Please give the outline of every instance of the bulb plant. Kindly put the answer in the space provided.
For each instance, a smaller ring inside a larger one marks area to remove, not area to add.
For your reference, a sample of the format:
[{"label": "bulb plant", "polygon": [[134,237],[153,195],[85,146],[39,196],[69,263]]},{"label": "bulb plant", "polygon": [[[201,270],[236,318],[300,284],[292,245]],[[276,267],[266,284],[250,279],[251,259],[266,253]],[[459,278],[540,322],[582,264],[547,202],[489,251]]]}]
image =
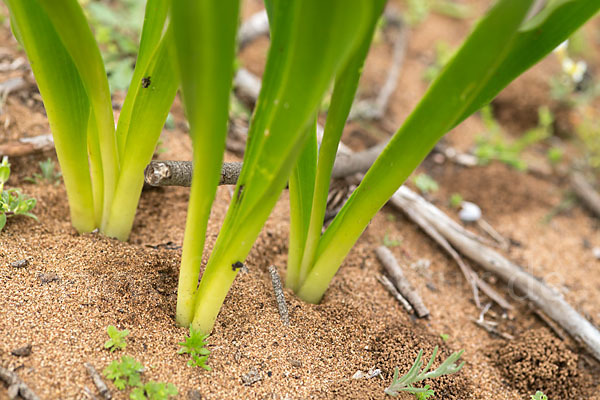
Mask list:
[{"label": "bulb plant", "polygon": [[[202,251],[198,241],[184,249],[177,314],[178,322],[208,334],[238,270],[237,266],[244,260],[277,199],[289,179],[290,205],[290,239],[286,284],[307,302],[318,303],[342,262],[371,219],[406,179],[443,135],[490,101],[505,86],[551,51],[599,10],[600,4],[593,0],[551,0],[537,15],[529,16],[534,0],[499,0],[481,20],[440,73],[420,102],[367,173],[361,183],[325,232],[321,233],[331,172],[342,131],[355,95],[362,68],[378,18],[386,1],[357,1],[350,10],[340,1],[272,1],[265,2],[270,21],[271,42],[261,90],[251,121],[243,167],[226,217],[199,285],[196,287]],[[196,102],[193,112],[201,113],[197,99],[218,80],[218,68],[202,89],[186,70],[200,71],[201,66],[190,62],[187,35],[175,35],[185,102]],[[187,227],[202,243],[210,205],[205,201],[190,201]],[[333,90],[321,145],[317,146],[315,117],[321,100],[329,83],[333,81]],[[184,17],[197,21],[205,19],[198,6],[194,14],[191,2],[180,8],[188,11],[184,16],[175,12],[179,6],[174,6],[172,18],[176,31],[185,25]],[[222,154],[222,138],[216,146],[195,146],[194,160],[200,160],[196,152]],[[208,169],[212,175],[209,193],[212,200],[219,165],[216,161]],[[210,30],[196,28],[195,43],[199,51]],[[191,197],[200,187],[200,177],[194,176]],[[191,118],[192,131],[203,129],[202,122]],[[220,48],[205,56],[205,60],[218,60]],[[225,104],[221,110],[221,131],[225,130]],[[225,46],[232,55],[234,45],[227,41]],[[197,90],[198,96],[186,95],[186,91]],[[207,21],[197,26],[209,27],[212,22]],[[227,24],[229,16],[218,25]],[[222,90],[230,89],[223,83]]]},{"label": "bulb plant", "polygon": [[167,19],[169,2],[165,0],[148,0],[135,71],[116,128],[114,119],[107,75],[98,46],[82,10],[77,0],[62,0],[59,6],[51,0],[7,0],[13,33],[26,52],[45,105],[67,193],[72,223],[79,232],[87,232],[97,229],[109,236],[124,240],[128,238],[143,183],[143,170],[150,160],[179,83],[170,56],[171,39]]},{"label": "bulb plant", "polygon": [[[327,230],[321,234],[330,178],[340,137],[354,98],[365,59],[385,0],[356,0],[350,8],[345,0],[265,0],[272,35],[261,91],[251,119],[243,167],[220,232],[198,285],[208,219],[215,195],[223,157],[236,44],[235,40],[239,14],[239,0],[148,0],[135,72],[115,130],[106,75],[97,45],[77,0],[63,0],[58,8],[51,0],[7,0],[14,33],[27,52],[46,107],[67,192],[73,225],[83,232],[99,228],[104,234],[125,240],[129,235],[142,184],[142,170],[149,161],[179,84],[190,127],[195,171],[192,182],[180,272],[176,318],[181,325],[190,326],[199,334],[210,333],[220,308],[233,281],[276,202],[289,180],[290,196],[290,246],[286,284],[307,302],[319,302],[341,263],[370,221],[444,134],[493,99],[503,87],[550,52],[600,9],[598,0],[550,0],[537,15],[529,16],[534,0],[498,0],[441,71],[425,95],[388,144]],[[316,116],[329,85],[334,84],[322,141],[317,145]]]}]

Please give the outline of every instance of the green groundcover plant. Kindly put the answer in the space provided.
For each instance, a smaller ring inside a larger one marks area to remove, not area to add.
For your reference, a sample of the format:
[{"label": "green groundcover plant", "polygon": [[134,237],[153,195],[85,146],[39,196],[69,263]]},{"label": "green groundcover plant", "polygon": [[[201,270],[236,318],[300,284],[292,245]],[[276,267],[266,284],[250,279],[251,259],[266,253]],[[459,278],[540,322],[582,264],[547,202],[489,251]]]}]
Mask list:
[{"label": "green groundcover plant", "polygon": [[[535,0],[498,0],[440,72],[425,95],[388,144],[327,230],[321,234],[330,178],[340,137],[354,98],[365,59],[385,0],[301,0],[265,0],[272,36],[261,90],[250,124],[244,164],[227,214],[201,280],[198,284],[207,225],[223,159],[239,17],[239,0],[148,0],[135,72],[115,131],[106,75],[98,49],[77,0],[62,0],[60,8],[51,0],[5,0],[10,9],[13,30],[28,54],[46,106],[69,199],[73,224],[80,231],[100,230],[110,236],[127,239],[142,185],[142,171],[151,156],[179,83],[192,138],[194,170],[184,240],[177,301],[177,321],[205,335],[210,332],[228,290],[283,189],[289,181],[290,205],[290,240],[286,284],[307,302],[319,302],[342,262],[369,222],[445,133],[486,104],[511,81],[550,52],[600,9],[598,0],[549,0],[537,14],[531,14]],[[317,145],[316,118],[322,100],[330,85],[334,84],[322,141]]]}]

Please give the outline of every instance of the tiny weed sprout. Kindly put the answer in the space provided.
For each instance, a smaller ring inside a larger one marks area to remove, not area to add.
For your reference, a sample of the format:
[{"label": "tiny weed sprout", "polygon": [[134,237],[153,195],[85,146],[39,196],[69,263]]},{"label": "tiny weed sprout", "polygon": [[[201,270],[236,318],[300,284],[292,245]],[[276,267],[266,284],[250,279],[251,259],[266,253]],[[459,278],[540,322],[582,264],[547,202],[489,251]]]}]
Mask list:
[{"label": "tiny weed sprout", "polygon": [[396,238],[391,238],[387,232],[384,236],[383,241],[383,245],[389,248],[396,247],[400,245],[401,245],[402,241]]},{"label": "tiny weed sprout", "polygon": [[439,190],[439,186],[437,182],[430,176],[426,174],[422,173],[414,177],[413,181],[415,185],[419,190],[423,194],[427,194]]},{"label": "tiny weed sprout", "polygon": [[460,208],[460,207],[464,200],[462,196],[458,193],[453,193],[450,198],[449,201],[450,208],[451,207],[456,209]]},{"label": "tiny weed sprout", "polygon": [[535,393],[536,394],[531,396],[531,400],[548,400],[548,398],[543,392],[539,391],[538,391]]},{"label": "tiny weed sprout", "polygon": [[167,400],[173,397],[178,395],[178,391],[175,385],[171,383],[149,381],[141,387],[138,387],[132,390],[130,397],[131,400]]},{"label": "tiny weed sprout", "polygon": [[419,400],[426,400],[435,395],[435,394],[434,390],[430,389],[430,385],[426,385],[422,388],[426,391],[415,393],[414,394],[416,399]]},{"label": "tiny weed sprout", "polygon": [[39,162],[39,166],[41,173],[34,173],[32,177],[26,177],[25,180],[34,184],[38,184],[44,181],[50,183],[57,185],[60,183],[60,178],[62,177],[62,173],[60,171],[56,171],[54,161],[49,158],[47,160]]},{"label": "tiny weed sprout", "polygon": [[126,348],[127,344],[125,340],[126,336],[129,334],[129,330],[125,329],[120,332],[114,325],[109,325],[107,328],[107,334],[109,335],[110,339],[104,343],[104,348],[109,349],[111,353],[116,350],[121,350]]},{"label": "tiny weed sprout", "polygon": [[420,350],[418,355],[409,371],[403,376],[399,378],[399,371],[396,367],[394,373],[391,385],[385,391],[386,394],[396,397],[400,391],[405,391],[414,394],[429,393],[434,394],[427,384],[424,388],[415,388],[413,385],[418,382],[428,379],[433,379],[445,375],[456,373],[463,367],[464,363],[456,364],[462,355],[464,350],[454,353],[450,356],[435,370],[428,372],[434,361],[438,351],[437,345],[434,349],[432,356],[427,365],[421,370],[423,364],[422,357],[424,351]]},{"label": "tiny weed sprout", "polygon": [[106,378],[112,380],[116,388],[123,391],[127,386],[134,387],[138,387],[142,385],[140,374],[144,369],[143,365],[130,356],[122,356],[120,362],[115,360],[105,368],[103,372]]},{"label": "tiny weed sprout", "polygon": [[36,200],[28,197],[21,193],[19,189],[12,189],[4,190],[4,186],[10,175],[10,165],[6,156],[4,156],[0,165],[0,233],[6,224],[8,217],[13,217],[19,215],[26,216],[37,220],[37,217],[31,213],[36,204]]},{"label": "tiny weed sprout", "polygon": [[190,331],[189,335],[184,342],[180,342],[179,345],[184,347],[178,350],[178,354],[189,354],[191,358],[188,362],[188,366],[194,366],[201,367],[208,371],[212,370],[211,366],[206,365],[210,351],[206,348],[207,342],[208,334],[202,334],[198,331],[194,330],[194,328],[190,326]]}]

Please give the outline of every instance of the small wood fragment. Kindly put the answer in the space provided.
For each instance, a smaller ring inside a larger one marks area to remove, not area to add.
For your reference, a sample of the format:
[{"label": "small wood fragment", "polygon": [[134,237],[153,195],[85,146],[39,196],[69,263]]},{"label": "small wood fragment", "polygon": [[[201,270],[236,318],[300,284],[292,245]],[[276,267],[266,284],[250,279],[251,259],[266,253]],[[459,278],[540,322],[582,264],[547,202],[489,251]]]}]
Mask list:
[{"label": "small wood fragment", "polygon": [[383,275],[376,277],[384,287],[405,309],[408,313],[412,314],[414,310],[410,304],[399,292],[387,276]]},{"label": "small wood fragment", "polygon": [[418,293],[412,286],[404,275],[402,270],[392,252],[386,246],[381,246],[376,249],[376,253],[380,261],[385,268],[395,286],[401,294],[413,307],[417,316],[420,318],[424,318],[428,316],[429,312]]},{"label": "small wood fragment", "polygon": [[54,143],[51,135],[48,134],[27,138],[21,138],[16,141],[3,144],[0,144],[0,156],[5,156],[12,157],[28,155],[54,149]]},{"label": "small wood fragment", "polygon": [[14,399],[19,395],[25,400],[40,400],[40,398],[20,379],[16,373],[10,370],[0,367],[0,380],[4,382],[8,385],[8,393],[10,400]]},{"label": "small wood fragment", "polygon": [[[145,169],[145,182],[152,186],[177,186],[190,187],[191,185],[193,170],[193,165],[191,161],[151,161]],[[224,163],[221,170],[221,175],[219,185],[232,185],[236,184],[242,162],[233,162],[231,163]]]},{"label": "small wood fragment", "polygon": [[103,399],[108,400],[112,399],[112,395],[108,387],[94,367],[91,363],[86,362],[84,365],[88,372],[94,384],[98,390]]},{"label": "small wood fragment", "polygon": [[284,326],[289,326],[289,314],[286,302],[280,277],[276,266],[272,265],[269,266],[269,270],[271,278],[277,304],[279,313]]},{"label": "small wood fragment", "polygon": [[594,188],[586,179],[584,175],[578,172],[571,173],[571,184],[574,191],[578,198],[598,217],[600,217],[600,195]]}]

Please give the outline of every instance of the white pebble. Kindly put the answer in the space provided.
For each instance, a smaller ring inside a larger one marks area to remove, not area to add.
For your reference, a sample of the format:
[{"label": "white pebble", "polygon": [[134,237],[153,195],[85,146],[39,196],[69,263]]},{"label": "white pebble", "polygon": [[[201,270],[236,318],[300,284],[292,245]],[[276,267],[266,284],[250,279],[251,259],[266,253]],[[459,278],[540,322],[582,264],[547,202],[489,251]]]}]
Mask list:
[{"label": "white pebble", "polygon": [[479,220],[482,216],[482,212],[479,206],[475,204],[470,202],[464,201],[461,205],[461,209],[459,212],[459,218],[464,222],[475,222]]}]

